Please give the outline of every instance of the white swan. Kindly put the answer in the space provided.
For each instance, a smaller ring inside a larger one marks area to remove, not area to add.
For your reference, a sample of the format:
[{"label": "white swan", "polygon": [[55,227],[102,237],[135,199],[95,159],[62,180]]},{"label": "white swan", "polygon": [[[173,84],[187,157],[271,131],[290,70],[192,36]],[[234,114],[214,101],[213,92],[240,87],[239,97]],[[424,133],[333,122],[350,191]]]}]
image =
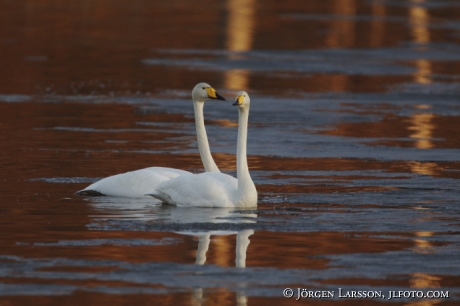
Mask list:
[{"label": "white swan", "polygon": [[[152,191],[161,183],[184,174],[191,174],[190,172],[177,169],[161,167],[151,167],[119,174],[104,178],[94,183],[82,190],[76,192],[76,194],[81,195],[100,196],[102,195],[135,198],[144,197],[146,193]],[[199,83],[193,89],[192,94],[194,109],[198,146],[201,158],[206,171],[211,172],[220,172],[212,157],[204,124],[203,112],[204,102],[210,99],[225,100],[208,83]]]},{"label": "white swan", "polygon": [[148,194],[168,204],[173,204],[178,206],[199,207],[257,207],[257,191],[249,173],[246,154],[247,132],[248,120],[250,101],[249,95],[244,91],[239,91],[237,95],[234,105],[238,106],[239,115],[237,151],[237,179],[226,174],[220,173],[209,172],[198,174],[190,174],[182,175],[171,180],[163,182],[152,192]]}]

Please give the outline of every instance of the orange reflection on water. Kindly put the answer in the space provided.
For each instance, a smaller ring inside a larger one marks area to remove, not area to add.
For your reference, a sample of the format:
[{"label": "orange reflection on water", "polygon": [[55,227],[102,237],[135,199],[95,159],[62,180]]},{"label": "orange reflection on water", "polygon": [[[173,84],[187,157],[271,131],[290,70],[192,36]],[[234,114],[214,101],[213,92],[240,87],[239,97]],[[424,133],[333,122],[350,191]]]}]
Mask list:
[{"label": "orange reflection on water", "polygon": [[411,161],[407,162],[407,164],[410,168],[411,172],[414,173],[424,175],[430,175],[432,176],[440,172],[445,168],[440,165],[436,163],[430,162],[424,162]]},{"label": "orange reflection on water", "polygon": [[[242,52],[252,50],[255,18],[255,0],[228,0],[227,5],[228,15],[226,47],[228,51],[237,52]],[[225,72],[224,79],[226,88],[234,90],[247,90],[248,86],[250,71],[245,69],[231,69]],[[231,54],[230,59],[240,57],[236,54]]]},{"label": "orange reflection on water", "polygon": [[215,254],[214,259],[215,264],[222,266],[232,266],[231,262],[233,257],[230,256],[234,255],[231,253],[235,246],[235,244],[234,240],[230,241],[230,237],[226,236],[218,236],[218,237],[211,240],[214,248],[214,250],[213,250]]},{"label": "orange reflection on water", "polygon": [[421,238],[426,237],[431,237],[435,233],[431,232],[421,231],[420,232],[416,232],[415,235],[420,238],[418,239],[414,239],[415,244],[414,251],[414,252],[419,253],[425,254],[431,252],[434,245],[429,240],[423,239]]},{"label": "orange reflection on water", "polygon": [[383,0],[372,1],[371,7],[372,5],[372,14],[374,18],[371,24],[370,47],[380,47],[383,43],[385,28],[385,23],[383,20],[386,14],[386,10],[384,5]]},{"label": "orange reflection on water", "polygon": [[227,37],[226,46],[228,51],[247,51],[251,49],[253,41],[253,34],[255,19],[254,13],[255,9],[255,0],[228,0],[227,3],[228,16]]},{"label": "orange reflection on water", "polygon": [[[37,93],[125,95],[152,92],[165,89],[187,89],[199,80],[215,80],[215,87],[222,86],[232,90],[249,89],[286,94],[291,92],[334,91],[383,91],[390,85],[415,77],[408,75],[353,75],[327,73],[301,74],[294,79],[264,74],[253,78],[250,70],[240,67],[224,71],[204,71],[165,65],[146,67],[140,63],[143,59],[152,57],[152,50],[163,49],[214,49],[231,51],[230,59],[242,55],[237,53],[255,49],[270,50],[304,50],[322,48],[360,48],[392,46],[407,40],[407,23],[388,22],[385,17],[395,15],[412,15],[410,29],[414,41],[427,42],[429,21],[427,9],[415,2],[408,8],[397,7],[387,8],[384,0],[373,1],[369,3],[353,0],[330,0],[307,5],[300,1],[282,3],[275,1],[258,2],[253,0],[206,1],[200,6],[185,1],[173,0],[165,4],[144,0],[131,2],[101,0],[80,2],[76,4],[53,0],[48,0],[39,5],[30,1],[10,1],[0,9],[0,58],[7,59],[2,62],[4,75],[0,75],[0,93]],[[332,16],[327,20],[314,21],[279,17],[286,12]],[[432,63],[421,59],[416,63],[420,82],[430,78]],[[372,21],[363,21],[358,18],[372,13]],[[435,39],[439,39],[444,32],[438,31]],[[183,31],[184,25],[188,25],[189,31]]]},{"label": "orange reflection on water", "polygon": [[418,139],[414,143],[415,147],[422,149],[428,149],[434,147],[433,143],[430,139],[432,138],[433,131],[435,127],[433,123],[434,115],[430,113],[419,113],[411,116],[410,119],[411,126],[408,127],[408,130],[413,132],[410,135],[411,138]]},{"label": "orange reflection on water", "polygon": [[248,90],[249,79],[250,75],[250,71],[245,69],[230,69],[225,72],[224,80],[225,82],[224,87],[228,89],[240,91],[238,90]]},{"label": "orange reflection on water", "polygon": [[409,23],[411,27],[411,32],[414,42],[424,44],[430,42],[430,34],[428,29],[429,25],[429,21],[430,17],[429,16],[428,9],[418,4],[423,4],[426,0],[410,0],[411,5],[409,9]]},{"label": "orange reflection on water", "polygon": [[425,254],[430,253],[430,249],[432,246],[430,242],[426,240],[420,239],[415,239],[414,241],[416,245],[413,252]]},{"label": "orange reflection on water", "polygon": [[417,70],[414,75],[415,77],[415,81],[418,83],[423,84],[427,84],[432,83],[431,77],[432,73],[432,67],[431,62],[425,59],[420,59],[415,61],[415,63]]},{"label": "orange reflection on water", "polygon": [[[346,137],[368,138],[378,138],[375,141],[364,143],[367,145],[379,145],[405,147],[414,147],[420,149],[445,148],[460,149],[460,135],[458,132],[460,125],[459,116],[449,116],[434,114],[427,112],[417,112],[410,116],[400,116],[393,114],[387,114],[379,121],[360,122],[340,123],[335,125],[333,129],[322,131],[322,134]],[[347,110],[348,113],[372,114],[379,114],[375,111],[351,110]],[[432,105],[424,104],[413,106],[419,110],[429,110]],[[386,138],[381,140],[379,138]],[[409,138],[410,140],[403,138]]]},{"label": "orange reflection on water", "polygon": [[412,288],[439,288],[441,287],[440,282],[441,278],[439,277],[423,273],[414,273],[411,275],[410,286]]},{"label": "orange reflection on water", "polygon": [[371,233],[360,233],[359,237],[352,233],[346,234],[342,232],[334,232],[288,233],[257,231],[251,238],[251,243],[247,251],[247,267],[254,267],[256,266],[263,267],[275,266],[282,269],[293,268],[326,269],[330,259],[323,257],[317,257],[318,255],[329,254],[372,253],[393,250],[400,250],[408,247],[408,241],[400,239],[373,238]]},{"label": "orange reflection on water", "polygon": [[[409,283],[411,288],[419,289],[432,288],[442,288],[440,283],[443,278],[436,276],[424,273],[417,272],[410,275],[410,279]],[[431,306],[439,304],[441,301],[438,299],[426,299],[414,302],[411,302],[405,305],[416,306]]]},{"label": "orange reflection on water", "polygon": [[[355,42],[355,21],[351,18],[339,19],[341,18],[335,20],[331,20],[329,34],[326,36],[325,43],[326,46],[332,48],[347,48],[353,46]],[[356,15],[357,6],[356,4],[356,0],[335,0],[332,5],[334,14],[346,16],[351,17]]]},{"label": "orange reflection on water", "polygon": [[[414,42],[418,44],[426,44],[430,42],[430,38],[429,27],[430,18],[428,10],[424,7],[419,4],[424,4],[425,0],[411,0],[412,5],[409,9],[409,23],[411,30],[412,37]],[[432,72],[432,67],[431,62],[425,59],[417,59],[415,63],[417,70],[414,75],[415,82],[422,84],[428,84],[432,82],[431,76]]]},{"label": "orange reflection on water", "polygon": [[[325,39],[325,45],[330,48],[348,48],[354,45],[355,41],[355,21],[350,17],[356,15],[356,0],[335,0],[332,5],[334,14],[348,16],[349,18],[331,20],[329,31]],[[338,92],[346,90],[350,81],[350,76],[339,74],[329,76],[330,78],[329,82],[331,89],[329,90]]]},{"label": "orange reflection on water", "polygon": [[210,120],[205,123],[208,123],[217,124],[217,125],[225,127],[238,127],[238,122],[227,119],[213,119],[215,120]]}]

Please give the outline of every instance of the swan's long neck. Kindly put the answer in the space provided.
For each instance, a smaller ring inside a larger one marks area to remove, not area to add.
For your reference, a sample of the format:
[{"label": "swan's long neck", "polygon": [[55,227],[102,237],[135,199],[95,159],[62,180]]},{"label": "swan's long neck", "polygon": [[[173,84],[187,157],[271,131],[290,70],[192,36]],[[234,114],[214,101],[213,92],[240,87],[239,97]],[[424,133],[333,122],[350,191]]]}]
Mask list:
[{"label": "swan's long neck", "polygon": [[245,108],[238,108],[239,114],[238,132],[237,149],[237,168],[238,190],[238,203],[242,206],[246,206],[255,205],[254,201],[257,202],[257,192],[254,184],[249,173],[246,150],[247,140],[248,119],[249,113],[249,107]]},{"label": "swan's long neck", "polygon": [[250,243],[249,236],[253,235],[254,234],[254,230],[246,229],[247,230],[242,230],[237,233],[236,242],[236,255],[235,264],[237,268],[245,268],[246,266],[246,255],[248,247]]},{"label": "swan's long neck", "polygon": [[194,101],[194,106],[196,129],[198,146],[201,158],[206,172],[220,172],[212,157],[209,145],[205,127],[204,122],[203,109],[204,103],[200,102]]},{"label": "swan's long neck", "polygon": [[206,254],[209,248],[210,240],[210,235],[208,234],[206,235],[200,236],[199,241],[198,248],[196,254],[196,259],[195,264],[198,265],[203,265],[206,261]]}]

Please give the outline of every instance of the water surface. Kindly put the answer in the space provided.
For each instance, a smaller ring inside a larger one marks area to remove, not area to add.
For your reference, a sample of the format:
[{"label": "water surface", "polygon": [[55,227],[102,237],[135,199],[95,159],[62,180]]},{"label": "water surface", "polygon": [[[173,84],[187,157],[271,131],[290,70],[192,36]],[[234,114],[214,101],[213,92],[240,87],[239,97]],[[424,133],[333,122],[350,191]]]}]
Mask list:
[{"label": "water surface", "polygon": [[[460,298],[460,180],[460,84],[460,6],[455,0],[382,1],[378,0],[278,1],[170,1],[166,2],[85,0],[70,4],[57,1],[4,1],[0,1],[0,163],[2,167],[0,192],[0,304],[11,305],[125,305],[295,305],[299,303],[357,305],[456,305]],[[199,81],[211,83],[228,102],[206,102],[205,113],[208,135],[216,162],[224,172],[235,175],[236,109],[230,105],[237,90],[246,89],[252,97],[247,160],[259,193],[259,206],[252,210],[180,208],[166,206],[151,199],[87,198],[73,194],[101,177],[151,166],[163,166],[203,172],[196,144],[190,91]],[[297,300],[283,298],[284,288],[331,291],[335,298]],[[449,292],[449,298],[396,298],[388,301],[389,292],[402,290]],[[382,291],[386,298],[368,299],[339,298],[339,287],[344,291]]]}]

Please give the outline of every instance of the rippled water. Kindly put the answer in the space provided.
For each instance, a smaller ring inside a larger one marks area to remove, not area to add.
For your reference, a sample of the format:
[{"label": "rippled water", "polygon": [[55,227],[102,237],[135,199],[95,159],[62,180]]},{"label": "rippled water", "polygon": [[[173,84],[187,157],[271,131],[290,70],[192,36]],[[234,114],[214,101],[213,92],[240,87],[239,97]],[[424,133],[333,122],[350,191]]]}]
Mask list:
[{"label": "rippled water", "polygon": [[[125,1],[85,0],[69,3],[58,1],[4,1],[0,1],[0,163],[2,168],[0,190],[0,305],[148,305],[296,305],[300,303],[358,305],[456,305],[460,299],[460,119],[460,5],[455,1],[414,0],[400,1],[381,0],[275,1],[237,0],[219,1]],[[197,148],[190,91],[199,81],[211,83],[228,102],[206,102],[205,113],[208,135],[216,162],[224,172],[235,175],[237,112],[230,104],[237,90],[246,89],[252,97],[248,143],[248,163],[259,193],[259,206],[252,210],[167,207],[151,199],[93,198],[74,196],[74,192],[103,177],[150,166],[163,166],[203,172]],[[449,298],[388,298],[391,291],[448,292]],[[298,290],[334,292],[334,298],[297,298]],[[351,298],[344,293],[354,291],[381,292],[384,298]],[[293,288],[293,298],[283,297],[284,288]]]}]

